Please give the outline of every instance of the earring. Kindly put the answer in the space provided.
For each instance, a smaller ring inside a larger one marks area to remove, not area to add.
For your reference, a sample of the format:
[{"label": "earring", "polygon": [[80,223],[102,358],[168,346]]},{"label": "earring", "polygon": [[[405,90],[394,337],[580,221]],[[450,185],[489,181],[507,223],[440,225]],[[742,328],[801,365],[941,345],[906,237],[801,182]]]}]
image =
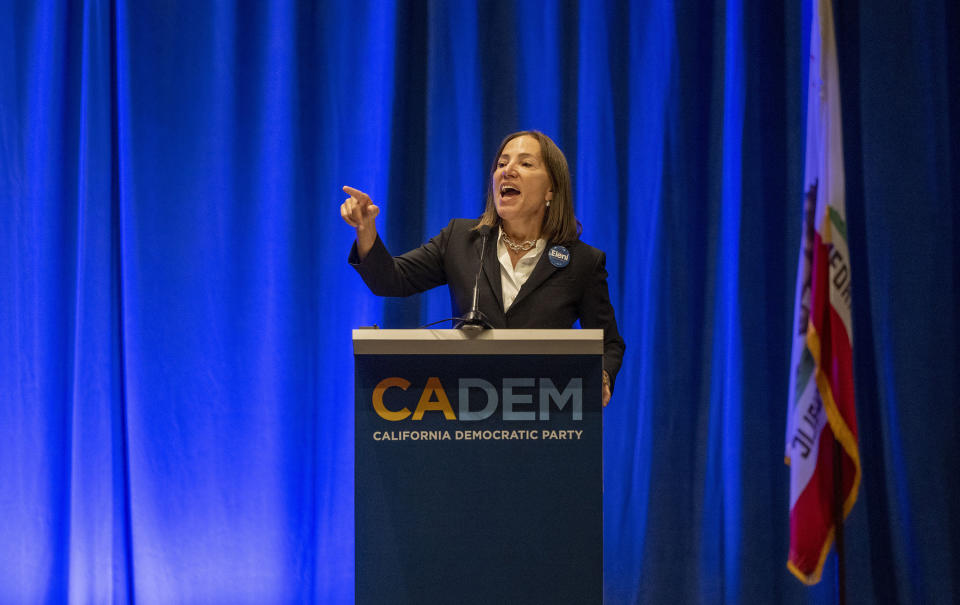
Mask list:
[{"label": "earring", "polygon": [[548,207],[550,206],[550,202],[548,199],[546,202],[546,206]]}]

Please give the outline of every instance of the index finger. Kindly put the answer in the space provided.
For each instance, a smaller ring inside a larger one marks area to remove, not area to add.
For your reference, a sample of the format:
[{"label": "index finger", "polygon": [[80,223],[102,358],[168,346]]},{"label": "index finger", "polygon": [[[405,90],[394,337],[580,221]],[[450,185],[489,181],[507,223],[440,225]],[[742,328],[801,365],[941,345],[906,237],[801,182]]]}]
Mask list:
[{"label": "index finger", "polygon": [[342,189],[344,192],[354,197],[359,201],[364,200],[368,202],[371,201],[369,195],[359,190],[349,186],[343,186]]}]

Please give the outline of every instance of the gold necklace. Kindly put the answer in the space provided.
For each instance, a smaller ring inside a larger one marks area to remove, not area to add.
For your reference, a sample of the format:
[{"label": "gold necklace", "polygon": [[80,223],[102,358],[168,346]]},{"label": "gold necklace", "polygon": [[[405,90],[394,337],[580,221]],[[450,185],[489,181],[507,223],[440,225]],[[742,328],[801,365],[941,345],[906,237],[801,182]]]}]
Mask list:
[{"label": "gold necklace", "polygon": [[528,240],[522,243],[517,243],[504,231],[502,231],[502,237],[504,242],[509,248],[515,252],[528,251],[536,245],[536,240]]}]

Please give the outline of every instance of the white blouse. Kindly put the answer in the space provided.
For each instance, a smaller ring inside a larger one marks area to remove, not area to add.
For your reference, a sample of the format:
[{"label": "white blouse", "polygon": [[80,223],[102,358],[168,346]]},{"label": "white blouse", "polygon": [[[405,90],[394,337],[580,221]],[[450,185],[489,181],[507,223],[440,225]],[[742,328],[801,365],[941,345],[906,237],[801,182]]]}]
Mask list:
[{"label": "white blouse", "polygon": [[520,289],[527,280],[540,258],[546,246],[546,242],[543,238],[536,240],[535,246],[524,255],[517,263],[516,267],[513,266],[507,246],[503,240],[503,228],[498,229],[497,252],[501,270],[501,283],[504,308],[504,312],[508,311]]}]

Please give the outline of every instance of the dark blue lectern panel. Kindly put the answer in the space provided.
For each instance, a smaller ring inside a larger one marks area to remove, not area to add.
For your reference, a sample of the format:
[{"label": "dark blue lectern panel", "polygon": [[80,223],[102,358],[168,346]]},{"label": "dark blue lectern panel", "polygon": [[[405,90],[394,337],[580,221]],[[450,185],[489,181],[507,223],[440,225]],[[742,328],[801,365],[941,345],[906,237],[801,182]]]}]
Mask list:
[{"label": "dark blue lectern panel", "polygon": [[601,356],[501,356],[356,355],[356,595],[358,604],[405,603],[600,603],[602,599],[602,477]]}]

